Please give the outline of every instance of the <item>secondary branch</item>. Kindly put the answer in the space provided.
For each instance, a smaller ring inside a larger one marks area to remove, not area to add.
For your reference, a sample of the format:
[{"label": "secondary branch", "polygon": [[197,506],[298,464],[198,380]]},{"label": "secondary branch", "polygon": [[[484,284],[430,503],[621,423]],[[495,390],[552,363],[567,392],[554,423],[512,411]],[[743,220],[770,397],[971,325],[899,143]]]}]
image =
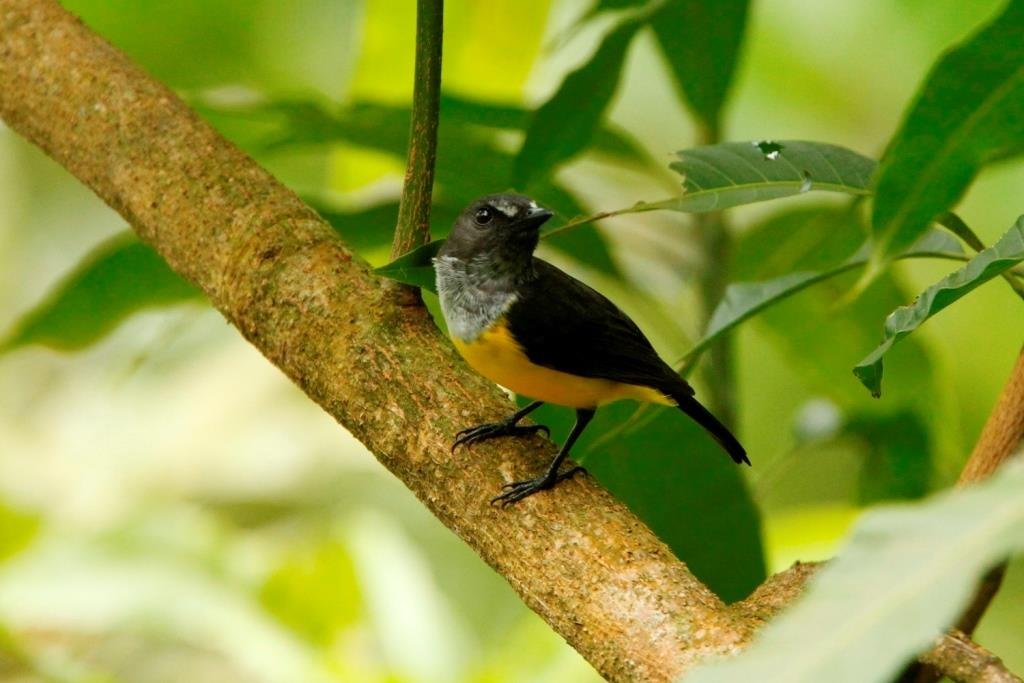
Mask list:
[{"label": "secondary branch", "polygon": [[406,171],[391,255],[394,259],[429,241],[431,202],[437,146],[437,131],[439,118],[443,23],[443,0],[418,0],[414,86]]},{"label": "secondary branch", "polygon": [[[991,475],[1007,460],[1017,453],[1024,439],[1024,349],[1022,349],[1012,370],[1010,376],[985,424],[973,450],[958,479],[957,486],[966,486],[979,482]],[[1007,566],[1005,562],[990,570],[980,583],[970,603],[958,620],[955,631],[968,637],[972,634],[1001,587]],[[916,683],[933,683],[949,672],[922,658],[920,664],[909,668],[902,679]],[[949,647],[948,652],[957,652],[957,648]]]}]

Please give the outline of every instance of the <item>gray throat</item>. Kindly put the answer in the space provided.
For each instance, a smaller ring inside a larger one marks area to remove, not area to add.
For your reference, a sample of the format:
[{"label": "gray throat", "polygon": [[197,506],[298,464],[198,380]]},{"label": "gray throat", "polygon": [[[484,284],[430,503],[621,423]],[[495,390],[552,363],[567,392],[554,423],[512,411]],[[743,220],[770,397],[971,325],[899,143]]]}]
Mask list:
[{"label": "gray throat", "polygon": [[434,259],[437,287],[443,314],[451,335],[465,342],[474,341],[507,311],[516,300],[515,278],[505,273],[496,273],[490,259],[478,257],[467,260],[448,255],[441,255]]}]

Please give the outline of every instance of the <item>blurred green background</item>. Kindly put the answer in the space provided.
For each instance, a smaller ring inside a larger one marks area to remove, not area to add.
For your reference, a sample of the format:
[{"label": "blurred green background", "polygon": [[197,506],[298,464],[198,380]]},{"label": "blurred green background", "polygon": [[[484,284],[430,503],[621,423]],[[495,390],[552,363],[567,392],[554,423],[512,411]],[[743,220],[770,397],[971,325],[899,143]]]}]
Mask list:
[{"label": "blurred green background", "polygon": [[[5,680],[136,681],[592,681],[595,672],[523,605],[504,582],[426,512],[403,486],[200,300],[142,312],[75,353],[30,344],[0,355],[0,676]],[[952,269],[948,262],[901,263],[851,308],[830,305],[855,278],[817,286],[743,326],[737,338],[739,430],[756,466],[721,485],[750,493],[740,503],[686,490],[684,468],[727,468],[719,461],[672,462],[675,435],[649,434],[644,471],[666,473],[666,490],[624,494],[701,573],[700,547],[712,547],[715,562],[734,556],[741,565],[718,589],[738,598],[767,571],[832,555],[859,509],[881,500],[918,497],[953,483],[1017,354],[1024,332],[1011,290],[997,280],[944,313],[889,355],[884,399],[872,400],[849,370],[878,341],[884,314]],[[411,90],[415,15],[412,1],[68,0],[64,5],[199,107],[216,125],[326,213],[337,214],[341,233],[373,262],[383,263],[403,170],[404,118]],[[846,0],[829,3],[754,1],[724,127],[724,139],[803,139],[833,142],[877,158],[930,65],[945,48],[970,34],[1001,6],[994,0]],[[459,103],[488,103],[490,115],[513,119],[548,98],[568,72],[591,55],[615,14],[576,27],[587,3],[551,0],[449,1],[446,6],[444,81],[436,237],[460,205],[477,194],[505,189],[522,126],[482,124]],[[125,229],[122,219],[15,133],[0,126],[0,331],[10,329],[100,243]],[[545,255],[606,292],[637,319],[666,357],[676,359],[701,332],[693,279],[703,266],[692,221],[678,215],[643,214],[609,220],[568,242],[545,245]],[[627,162],[594,148],[533,190],[561,211],[613,209],[678,192],[678,179],[667,168],[671,152],[696,144],[694,121],[679,101],[653,37],[645,31],[632,43],[609,118],[646,152]],[[733,277],[758,280],[823,256],[821,212],[844,204],[841,198],[810,195],[730,211],[737,238]],[[1019,215],[1024,162],[990,166],[972,187],[959,212],[989,244]],[[1018,670],[1024,669],[1024,563],[1016,562],[978,637]],[[586,459],[610,483],[641,456],[598,437]],[[719,525],[713,510],[734,505],[748,518],[742,529]],[[325,132],[321,112],[355,112],[347,130]],[[103,311],[71,310],[67,321],[99,317]],[[825,237],[846,235],[836,221],[824,224]],[[377,107],[360,120],[356,103]]]}]

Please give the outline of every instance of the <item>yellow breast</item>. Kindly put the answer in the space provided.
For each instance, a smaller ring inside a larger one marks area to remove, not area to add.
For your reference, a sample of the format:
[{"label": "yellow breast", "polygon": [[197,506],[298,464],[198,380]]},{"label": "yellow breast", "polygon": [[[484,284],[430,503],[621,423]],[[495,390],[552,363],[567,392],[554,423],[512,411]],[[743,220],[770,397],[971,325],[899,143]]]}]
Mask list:
[{"label": "yellow breast", "polygon": [[649,387],[627,384],[605,379],[578,376],[534,364],[528,358],[509,330],[504,319],[500,319],[494,325],[470,343],[453,337],[453,342],[460,354],[479,373],[516,393],[549,403],[578,408],[593,408],[616,400],[628,398],[671,405],[672,401],[659,392]]}]

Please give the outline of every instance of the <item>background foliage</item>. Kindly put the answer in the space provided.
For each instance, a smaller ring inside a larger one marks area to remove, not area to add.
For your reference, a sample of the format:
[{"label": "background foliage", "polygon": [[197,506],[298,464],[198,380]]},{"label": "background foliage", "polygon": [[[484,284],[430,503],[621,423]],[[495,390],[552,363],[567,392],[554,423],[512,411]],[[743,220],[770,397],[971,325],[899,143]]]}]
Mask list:
[{"label": "background foliage", "polygon": [[[910,258],[878,272],[845,308],[834,305],[856,282],[868,223],[893,246],[909,246],[966,189],[957,211],[987,245],[994,245],[1023,212],[1020,120],[1020,45],[990,35],[1018,35],[1022,3],[900,0],[822,4],[675,1],[652,8],[630,0],[476,2],[448,0],[434,236],[442,237],[459,207],[480,194],[516,186],[556,211],[560,220],[679,195],[682,182],[714,183],[673,152],[716,140],[781,140],[786,163],[800,152],[786,140],[825,140],[883,162],[873,211],[840,194],[803,192],[805,177],[768,165],[788,186],[766,196],[801,195],[732,209],[729,281],[761,283],[732,291],[733,312],[796,284],[800,292],[735,328],[738,428],[756,467],[735,469],[695,428],[672,412],[617,405],[602,411],[578,451],[588,468],[640,513],[702,579],[729,600],[742,597],[771,570],[830,555],[864,506],[920,497],[952,483],[1017,353],[1024,327],[1016,293],[997,280],[973,292],[887,352],[884,400],[874,401],[850,370],[880,342],[884,317],[963,264]],[[9,130],[0,131],[0,419],[0,672],[69,680],[297,680],[592,680],[597,676],[371,458],[272,368],[125,229],[122,220]],[[68,0],[67,7],[193,102],[211,121],[320,209],[349,243],[376,265],[386,260],[403,169],[412,71],[413,2]],[[706,332],[698,284],[710,268],[698,218],[673,211],[624,214],[551,236],[542,254],[606,292],[640,322],[667,359],[683,359]],[[978,637],[1018,670],[1024,669],[1024,568],[1017,562]],[[899,205],[920,162],[968,170],[912,206]],[[934,125],[963,144],[914,149],[906,127]],[[957,132],[994,90],[1003,98],[979,135]],[[933,235],[915,249],[967,258],[954,239]],[[861,195],[871,174],[854,161],[839,183]],[[570,415],[546,407],[539,417],[563,437]],[[985,47],[939,56],[980,29]],[[735,150],[755,161],[772,150],[743,143]],[[740,195],[715,192],[707,210]],[[731,183],[749,167],[732,158]],[[949,114],[935,122],[931,97]],[[966,72],[978,92],[960,92]],[[815,166],[811,190],[827,176]]]}]

